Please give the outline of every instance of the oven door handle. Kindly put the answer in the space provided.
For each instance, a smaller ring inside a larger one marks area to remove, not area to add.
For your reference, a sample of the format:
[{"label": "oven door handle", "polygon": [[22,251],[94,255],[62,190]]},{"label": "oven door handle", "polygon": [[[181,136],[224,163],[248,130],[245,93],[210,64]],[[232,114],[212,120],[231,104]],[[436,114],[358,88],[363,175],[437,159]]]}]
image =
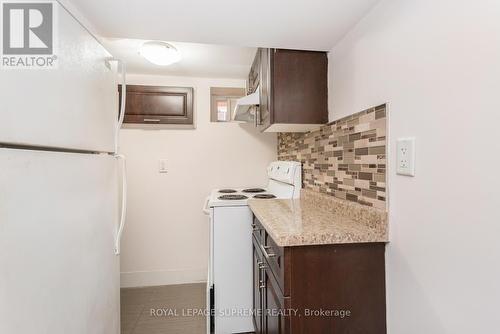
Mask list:
[{"label": "oven door handle", "polygon": [[203,208],[202,210],[205,215],[209,215],[210,213],[210,211],[208,205],[210,198],[211,197],[207,197],[204,202]]}]

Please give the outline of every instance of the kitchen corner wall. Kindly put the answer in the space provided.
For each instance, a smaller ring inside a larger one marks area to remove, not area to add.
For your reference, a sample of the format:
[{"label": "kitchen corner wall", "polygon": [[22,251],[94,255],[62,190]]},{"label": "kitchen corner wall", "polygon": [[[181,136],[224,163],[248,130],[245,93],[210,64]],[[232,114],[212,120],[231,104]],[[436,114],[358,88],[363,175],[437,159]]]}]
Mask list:
[{"label": "kitchen corner wall", "polygon": [[[497,333],[500,302],[500,209],[500,179],[497,169],[500,164],[500,138],[498,127],[500,120],[500,2],[495,0],[474,1],[470,0],[382,0],[329,53],[329,108],[331,121],[372,106],[387,103],[390,157],[388,164],[390,242],[386,249],[388,334]],[[416,137],[416,177],[396,175],[395,147],[396,138]]]},{"label": "kitchen corner wall", "polygon": [[278,137],[278,159],[283,160],[301,161],[303,174],[302,181],[305,188],[328,194],[338,198],[381,209],[386,210],[386,105],[380,105],[329,123],[316,131],[305,133],[280,133]]},{"label": "kitchen corner wall", "polygon": [[[132,128],[122,129],[120,149],[127,157],[128,197],[128,208],[126,224],[122,241],[121,268],[121,279],[122,287],[174,284],[206,281],[208,254],[208,218],[201,213],[204,200],[212,188],[223,187],[253,187],[266,185],[266,170],[268,163],[276,159],[276,135],[258,133],[251,124],[223,123],[210,123],[210,87],[245,87],[245,80],[129,75],[127,79],[129,84],[161,85],[194,87],[196,129],[156,129]],[[159,159],[166,159],[168,174],[158,173]]]}]

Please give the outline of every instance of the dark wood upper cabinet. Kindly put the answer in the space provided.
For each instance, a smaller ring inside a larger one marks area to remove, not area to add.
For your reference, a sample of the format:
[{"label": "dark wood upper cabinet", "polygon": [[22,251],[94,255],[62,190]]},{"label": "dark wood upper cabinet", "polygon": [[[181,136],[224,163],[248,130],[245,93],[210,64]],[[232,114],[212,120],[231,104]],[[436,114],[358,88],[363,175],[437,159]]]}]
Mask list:
[{"label": "dark wood upper cabinet", "polygon": [[[189,87],[148,86],[142,85],[127,85],[126,103],[125,112],[124,123],[157,124],[180,124],[189,125],[193,124],[193,88]],[[118,88],[121,102],[121,85]]]},{"label": "dark wood upper cabinet", "polygon": [[[326,52],[259,48],[249,75],[249,91],[256,90],[258,85],[260,96],[260,104],[257,115],[257,123],[261,131],[272,132],[305,132],[316,128],[328,122],[328,88],[327,84],[328,70],[328,60]],[[258,78],[255,78],[256,73],[258,73]]]}]

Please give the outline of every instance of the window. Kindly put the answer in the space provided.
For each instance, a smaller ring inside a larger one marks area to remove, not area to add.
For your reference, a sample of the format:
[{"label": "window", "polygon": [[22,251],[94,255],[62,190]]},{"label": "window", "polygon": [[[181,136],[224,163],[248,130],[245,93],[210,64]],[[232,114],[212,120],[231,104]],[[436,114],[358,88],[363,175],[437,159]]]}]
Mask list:
[{"label": "window", "polygon": [[231,115],[235,107],[237,100],[245,95],[245,88],[232,88],[210,87],[211,101],[211,122],[226,122],[231,121]]},{"label": "window", "polygon": [[229,118],[227,116],[228,108],[228,104],[230,105],[229,101],[225,99],[223,100],[219,99],[216,99],[217,117],[217,121],[225,121]]}]

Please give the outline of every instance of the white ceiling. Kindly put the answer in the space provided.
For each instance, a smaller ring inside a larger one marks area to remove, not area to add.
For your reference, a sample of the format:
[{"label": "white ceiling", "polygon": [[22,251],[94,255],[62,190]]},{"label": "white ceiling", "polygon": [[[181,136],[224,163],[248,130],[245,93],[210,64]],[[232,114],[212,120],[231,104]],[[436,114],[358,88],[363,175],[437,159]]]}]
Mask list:
[{"label": "white ceiling", "polygon": [[148,40],[108,38],[103,38],[102,42],[107,49],[114,57],[125,60],[127,64],[127,72],[139,74],[148,74],[203,77],[232,78],[246,78],[255,54],[257,48],[236,47],[191,43],[168,42],[179,50],[183,57],[180,62],[167,66],[158,66],[150,63],[138,53],[140,46]]},{"label": "white ceiling", "polygon": [[328,51],[344,36],[346,32],[362,18],[379,0],[204,0],[65,0],[70,2],[91,22],[98,34],[104,37],[175,41],[255,47],[257,46]]}]

